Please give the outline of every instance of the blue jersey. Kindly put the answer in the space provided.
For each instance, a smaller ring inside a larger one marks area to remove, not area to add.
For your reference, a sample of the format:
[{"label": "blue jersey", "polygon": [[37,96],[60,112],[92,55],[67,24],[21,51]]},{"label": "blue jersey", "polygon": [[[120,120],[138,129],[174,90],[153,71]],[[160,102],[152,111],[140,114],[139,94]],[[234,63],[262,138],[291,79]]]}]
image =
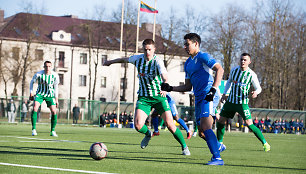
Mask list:
[{"label": "blue jersey", "polygon": [[185,77],[186,79],[190,79],[191,83],[192,84],[195,97],[196,101],[197,100],[205,99],[204,98],[212,86],[214,80],[212,74],[212,69],[217,62],[208,54],[200,51],[195,57],[189,57],[185,63],[184,69],[186,74]]}]

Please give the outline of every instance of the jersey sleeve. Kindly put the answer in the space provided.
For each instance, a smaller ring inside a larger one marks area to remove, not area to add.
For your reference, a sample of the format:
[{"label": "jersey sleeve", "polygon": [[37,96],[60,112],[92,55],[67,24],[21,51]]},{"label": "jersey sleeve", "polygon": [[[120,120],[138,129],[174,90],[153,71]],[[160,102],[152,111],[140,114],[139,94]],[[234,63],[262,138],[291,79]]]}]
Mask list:
[{"label": "jersey sleeve", "polygon": [[231,86],[232,80],[232,74],[234,69],[232,70],[231,70],[230,74],[225,86],[223,94],[227,94],[228,91]]},{"label": "jersey sleeve", "polygon": [[202,53],[199,57],[200,61],[201,61],[210,68],[212,69],[215,65],[217,62],[214,58],[210,57],[212,56],[206,53]]},{"label": "jersey sleeve", "polygon": [[33,76],[31,81],[30,82],[30,95],[33,91],[33,85],[36,81],[38,76],[38,73],[34,73],[36,74]]},{"label": "jersey sleeve", "polygon": [[262,89],[259,82],[257,75],[253,72],[252,71],[253,76],[252,74],[252,81],[251,81],[253,86],[254,86],[255,91],[257,94],[261,93]]},{"label": "jersey sleeve", "polygon": [[156,65],[158,70],[160,74],[167,74],[167,71],[164,65],[164,62],[160,59],[157,57],[156,58],[156,62],[157,64]]},{"label": "jersey sleeve", "polygon": [[54,94],[55,98],[58,98],[58,85],[60,82],[59,76],[56,72],[55,74],[55,78],[54,87]]},{"label": "jersey sleeve", "polygon": [[131,63],[135,65],[136,61],[139,59],[140,55],[134,55],[128,58],[130,59],[128,60],[130,64]]}]

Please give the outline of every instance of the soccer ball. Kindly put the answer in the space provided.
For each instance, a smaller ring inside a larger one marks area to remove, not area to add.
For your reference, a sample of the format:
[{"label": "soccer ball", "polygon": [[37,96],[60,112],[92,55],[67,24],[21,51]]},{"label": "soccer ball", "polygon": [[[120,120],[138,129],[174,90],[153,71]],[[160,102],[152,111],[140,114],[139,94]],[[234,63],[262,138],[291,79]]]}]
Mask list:
[{"label": "soccer ball", "polygon": [[97,143],[93,143],[90,148],[89,151],[90,156],[94,159],[96,160],[100,160],[105,158],[107,155],[108,150],[107,149],[106,145],[100,142],[95,142]]}]

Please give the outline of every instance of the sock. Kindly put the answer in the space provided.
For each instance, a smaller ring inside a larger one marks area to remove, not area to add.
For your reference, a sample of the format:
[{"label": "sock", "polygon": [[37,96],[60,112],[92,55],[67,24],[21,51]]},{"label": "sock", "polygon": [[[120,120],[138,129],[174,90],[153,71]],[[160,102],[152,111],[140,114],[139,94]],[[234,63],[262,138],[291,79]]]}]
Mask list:
[{"label": "sock", "polygon": [[197,132],[198,131],[198,127],[196,122],[194,122],[194,132]]},{"label": "sock", "polygon": [[216,127],[217,125],[217,132],[216,130],[217,134],[217,138],[219,142],[223,142],[223,139],[225,131],[225,125],[218,122],[217,123]]},{"label": "sock", "polygon": [[51,117],[51,131],[55,131],[55,129],[57,122],[57,114],[53,115]]},{"label": "sock", "polygon": [[252,130],[256,137],[260,140],[263,145],[264,143],[265,145],[266,141],[261,131],[253,124],[249,125],[251,126],[248,126],[250,130]]},{"label": "sock", "polygon": [[152,119],[152,123],[154,128],[154,132],[158,132],[159,130],[158,131],[158,126],[159,118],[157,117],[153,117]]},{"label": "sock", "polygon": [[218,141],[213,131],[211,130],[213,129],[207,129],[209,130],[205,130],[204,132],[205,138],[206,136],[206,141],[211,153],[212,153],[214,159],[215,158],[220,158],[220,154],[219,150]]},{"label": "sock", "polygon": [[177,122],[185,129],[188,134],[189,130],[189,129],[185,123],[180,117]]},{"label": "sock", "polygon": [[161,119],[160,126],[162,127],[164,123],[164,121],[165,120]]},{"label": "sock", "polygon": [[32,130],[35,129],[36,129],[37,116],[37,112],[33,111],[32,117],[31,118],[32,126]]},{"label": "sock", "polygon": [[186,144],[184,138],[181,132],[177,127],[176,130],[173,134],[174,138],[181,144],[182,148],[182,149],[188,146]]},{"label": "sock", "polygon": [[139,130],[136,130],[139,132],[146,135],[147,136],[148,136],[152,133],[151,132],[146,125],[142,125],[144,126]]}]

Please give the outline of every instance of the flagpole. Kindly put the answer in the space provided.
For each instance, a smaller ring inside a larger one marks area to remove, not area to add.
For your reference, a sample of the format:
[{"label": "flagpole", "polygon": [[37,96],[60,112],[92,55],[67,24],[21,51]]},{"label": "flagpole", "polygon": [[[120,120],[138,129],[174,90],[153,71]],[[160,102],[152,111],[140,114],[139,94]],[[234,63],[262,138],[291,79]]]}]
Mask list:
[{"label": "flagpole", "polygon": [[[134,77],[133,92],[134,92],[133,97],[133,105],[134,115],[135,117],[136,109],[135,111],[136,107],[136,93],[137,95],[136,88],[136,67],[134,67]],[[140,0],[139,1],[138,10],[137,25],[136,40],[136,45],[135,54],[138,54],[138,48],[139,32],[139,26],[140,10]]]},{"label": "flagpole", "polygon": [[[156,20],[156,13],[154,13],[154,17],[153,30],[153,39],[155,42],[155,34]],[[156,6],[157,0],[155,0],[154,8],[156,9]]]},{"label": "flagpole", "polygon": [[[117,125],[119,129],[119,123],[120,123],[119,119],[120,109],[120,100],[121,84],[121,66],[120,64],[118,71],[119,75],[118,90],[118,97],[117,106],[118,104],[117,111]],[[120,44],[120,55],[122,55],[122,48],[123,32],[123,26],[124,10],[124,0],[122,0],[122,8],[121,23],[121,29]]]}]

